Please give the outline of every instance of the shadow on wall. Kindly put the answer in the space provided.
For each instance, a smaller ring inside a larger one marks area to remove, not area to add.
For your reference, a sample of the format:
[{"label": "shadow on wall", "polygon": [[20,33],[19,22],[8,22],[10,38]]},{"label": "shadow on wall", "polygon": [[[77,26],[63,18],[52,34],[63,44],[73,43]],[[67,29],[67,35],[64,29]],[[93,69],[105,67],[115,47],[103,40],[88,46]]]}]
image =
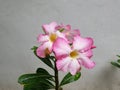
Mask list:
[{"label": "shadow on wall", "polygon": [[[118,68],[115,67],[110,64],[110,65],[107,66],[109,67],[103,67],[102,71],[100,71],[100,73],[96,80],[95,84],[96,84],[93,90],[120,90],[120,84],[119,76],[119,72]],[[115,88],[119,88],[119,89],[115,89]]]}]

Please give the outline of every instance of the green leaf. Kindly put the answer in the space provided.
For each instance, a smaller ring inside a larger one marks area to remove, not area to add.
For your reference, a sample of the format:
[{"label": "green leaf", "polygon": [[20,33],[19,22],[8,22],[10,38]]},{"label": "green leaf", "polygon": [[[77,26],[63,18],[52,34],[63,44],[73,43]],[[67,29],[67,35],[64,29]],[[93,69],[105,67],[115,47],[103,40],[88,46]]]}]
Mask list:
[{"label": "green leaf", "polygon": [[120,65],[119,64],[115,62],[111,62],[111,64],[119,68],[120,68]]},{"label": "green leaf", "polygon": [[54,88],[54,86],[48,79],[52,77],[53,76],[48,75],[36,74],[25,74],[21,76],[20,76],[18,80],[19,83],[23,85],[24,85],[24,90],[45,90],[49,89]]},{"label": "green leaf", "polygon": [[117,62],[120,63],[120,59],[118,59]]},{"label": "green leaf", "polygon": [[41,57],[37,56],[36,51],[38,47],[34,46],[34,47],[30,49],[33,50],[34,54],[43,62],[53,69],[54,69],[54,67],[52,63],[49,58],[49,56],[48,56],[44,58],[39,58]]},{"label": "green leaf", "polygon": [[40,82],[45,83],[50,83],[45,79],[48,79],[54,76],[49,75],[35,74],[25,74],[21,76],[20,76],[18,80],[18,83],[25,85],[26,84],[31,84]]},{"label": "green leaf", "polygon": [[56,58],[53,56],[49,56],[47,57],[51,59],[49,60],[52,60],[55,64]]},{"label": "green leaf", "polygon": [[38,58],[42,60],[40,61],[42,61],[46,64],[53,69],[54,69],[54,67],[52,63],[48,57],[44,58]]},{"label": "green leaf", "polygon": [[116,56],[120,58],[120,55],[118,55]]},{"label": "green leaf", "polygon": [[69,83],[73,82],[79,79],[81,75],[80,71],[79,73],[75,74],[77,75],[72,75],[69,73],[66,75],[65,76],[62,81],[61,80],[60,86],[62,86]]},{"label": "green leaf", "polygon": [[[48,71],[42,68],[38,68],[36,72],[36,73],[44,75],[50,75],[51,76]],[[55,80],[51,77],[51,78],[48,79],[52,81],[53,81]]]},{"label": "green leaf", "polygon": [[38,68],[36,72],[37,73],[46,75],[50,75],[48,71],[42,68]]},{"label": "green leaf", "polygon": [[33,46],[31,49],[31,50],[36,51],[36,50],[38,47],[37,46]]},{"label": "green leaf", "polygon": [[36,83],[34,84],[24,85],[24,90],[46,90],[54,88],[54,86],[50,86],[50,85],[40,83]]},{"label": "green leaf", "polygon": [[24,89],[22,90],[49,90],[45,88],[41,85],[33,85],[35,86],[31,85],[24,85]]}]

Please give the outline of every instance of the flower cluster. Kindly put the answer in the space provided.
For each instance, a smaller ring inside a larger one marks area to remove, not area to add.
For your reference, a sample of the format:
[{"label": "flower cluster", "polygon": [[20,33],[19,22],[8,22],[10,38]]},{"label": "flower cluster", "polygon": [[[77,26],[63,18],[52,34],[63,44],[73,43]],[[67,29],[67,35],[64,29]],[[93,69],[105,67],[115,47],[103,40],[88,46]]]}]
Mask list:
[{"label": "flower cluster", "polygon": [[83,66],[89,69],[93,68],[95,65],[94,61],[90,60],[93,55],[92,49],[95,48],[94,43],[92,38],[88,37],[81,37],[80,32],[78,29],[72,30],[70,25],[62,25],[64,24],[59,25],[55,22],[51,22],[53,23],[43,25],[42,27],[44,31],[44,34],[40,34],[37,38],[37,40],[40,44],[36,51],[38,57],[44,58],[52,53],[54,53],[56,59],[56,63],[57,69],[65,72],[69,72],[73,75],[80,71],[82,65]]}]

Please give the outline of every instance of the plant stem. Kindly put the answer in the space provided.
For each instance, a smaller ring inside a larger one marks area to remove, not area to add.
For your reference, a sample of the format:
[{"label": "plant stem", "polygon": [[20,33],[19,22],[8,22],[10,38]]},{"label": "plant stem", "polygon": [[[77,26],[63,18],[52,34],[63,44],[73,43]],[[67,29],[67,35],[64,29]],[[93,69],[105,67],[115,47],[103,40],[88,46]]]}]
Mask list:
[{"label": "plant stem", "polygon": [[59,84],[58,71],[56,65],[56,61],[55,64],[55,90],[59,90]]}]

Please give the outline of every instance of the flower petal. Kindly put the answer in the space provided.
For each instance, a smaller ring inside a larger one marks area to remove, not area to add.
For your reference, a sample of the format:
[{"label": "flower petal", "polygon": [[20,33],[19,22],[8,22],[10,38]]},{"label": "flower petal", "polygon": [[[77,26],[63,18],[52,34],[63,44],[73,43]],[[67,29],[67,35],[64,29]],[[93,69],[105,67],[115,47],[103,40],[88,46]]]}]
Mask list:
[{"label": "flower petal", "polygon": [[65,28],[67,30],[71,30],[71,25],[66,25]]},{"label": "flower petal", "polygon": [[58,30],[64,29],[65,30],[71,30],[71,25],[66,25],[60,24],[62,25],[59,25],[55,28]]},{"label": "flower petal", "polygon": [[96,48],[97,47],[93,45],[91,48],[92,49]]},{"label": "flower petal", "polygon": [[44,34],[40,34],[39,36],[38,34],[37,41],[40,42],[45,42],[49,40],[49,36]]},{"label": "flower petal", "polygon": [[51,53],[52,51],[52,43],[48,42],[43,43],[41,46],[38,47],[37,52],[36,50],[37,56],[38,56],[42,58],[44,58],[46,55]]},{"label": "flower petal", "polygon": [[74,75],[78,72],[80,71],[81,67],[81,66],[77,60],[73,60],[70,62],[69,69],[71,74]]},{"label": "flower petal", "polygon": [[91,58],[93,55],[93,53],[91,49],[89,50],[88,50],[82,53],[83,54],[89,58]]},{"label": "flower petal", "polygon": [[55,22],[53,22],[49,24],[42,25],[42,27],[45,33],[48,34],[52,33],[57,29],[55,29],[57,25],[57,23]]},{"label": "flower petal", "polygon": [[57,58],[65,55],[69,55],[70,51],[71,51],[71,47],[70,46],[67,42],[67,41],[62,38],[58,38],[54,43],[53,46],[53,50]]},{"label": "flower petal", "polygon": [[73,29],[75,30],[71,30],[70,34],[73,36],[75,36],[79,35],[80,37],[80,30],[78,29]]},{"label": "flower petal", "polygon": [[69,66],[68,68],[70,61],[71,63],[71,59],[69,57],[65,57],[67,58],[64,58],[60,60],[58,60],[56,61],[57,69],[62,71],[67,72],[69,68]]},{"label": "flower petal", "polygon": [[67,42],[67,39],[64,34],[58,31],[55,32],[58,38],[60,37],[61,38],[65,39]]},{"label": "flower petal", "polygon": [[91,69],[95,66],[95,62],[91,60],[87,57],[83,55],[81,55],[81,57],[82,65],[86,68]]},{"label": "flower petal", "polygon": [[75,36],[77,37],[74,37],[73,46],[74,49],[81,50],[85,50],[83,51],[90,49],[91,49],[91,48],[93,45],[93,39],[91,38],[83,38],[79,36]]},{"label": "flower petal", "polygon": [[70,42],[68,43],[73,43],[74,39],[74,37],[79,35],[80,37],[80,32],[77,28],[76,30],[64,30],[63,32],[68,40]]}]

